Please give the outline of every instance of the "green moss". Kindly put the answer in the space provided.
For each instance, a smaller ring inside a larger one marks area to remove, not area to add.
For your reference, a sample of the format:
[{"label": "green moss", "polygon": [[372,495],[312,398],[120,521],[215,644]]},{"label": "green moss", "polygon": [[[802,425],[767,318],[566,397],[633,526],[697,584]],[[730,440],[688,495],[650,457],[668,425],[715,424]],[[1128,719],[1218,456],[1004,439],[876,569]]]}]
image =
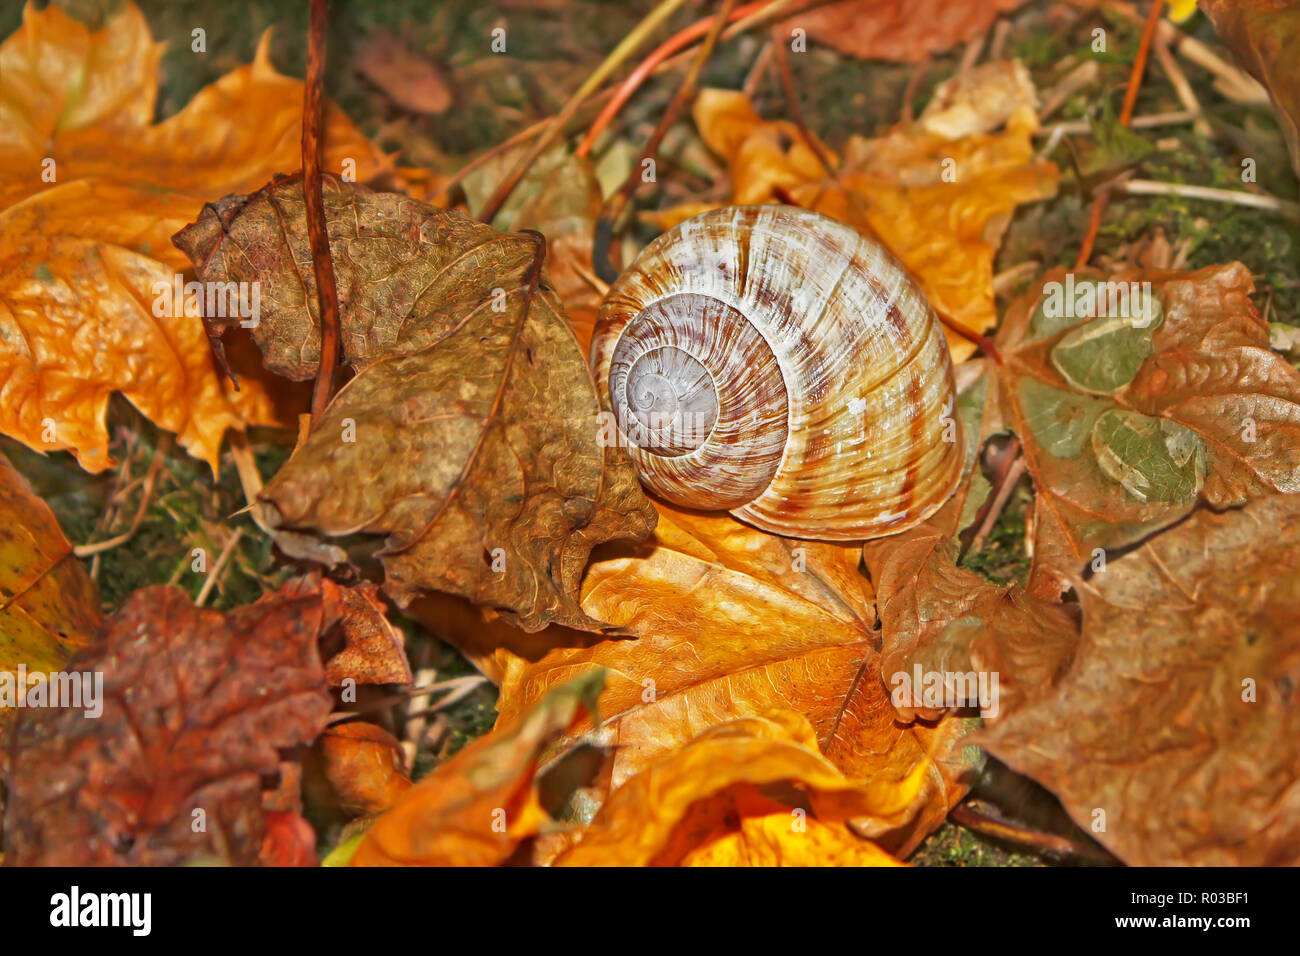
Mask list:
[{"label": "green moss", "polygon": [[1049,865],[1045,860],[1006,843],[975,832],[950,821],[946,821],[926,839],[907,860],[914,865],[944,867],[1042,866]]},{"label": "green moss", "polygon": [[1025,519],[1027,511],[1032,505],[1032,494],[1022,482],[1012,494],[979,552],[969,552],[962,557],[959,566],[976,573],[996,584],[1018,583],[1025,585],[1031,564],[1025,549]]}]

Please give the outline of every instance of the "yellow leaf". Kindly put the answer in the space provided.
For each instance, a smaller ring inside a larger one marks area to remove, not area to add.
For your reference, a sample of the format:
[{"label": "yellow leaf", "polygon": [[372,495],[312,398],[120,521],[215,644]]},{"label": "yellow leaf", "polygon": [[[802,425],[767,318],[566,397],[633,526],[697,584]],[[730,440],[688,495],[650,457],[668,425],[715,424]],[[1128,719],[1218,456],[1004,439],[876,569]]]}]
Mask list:
[{"label": "yellow leaf", "polygon": [[743,819],[738,832],[729,834],[691,852],[682,861],[681,866],[700,867],[820,866],[849,867],[891,867],[906,866],[872,843],[856,836],[844,825],[823,823],[816,819],[805,820],[803,832],[792,829],[790,814],[780,813],[761,817]]},{"label": "yellow leaf", "polygon": [[488,866],[505,862],[523,840],[537,833],[551,819],[540,805],[536,781],[539,759],[544,751],[574,723],[600,689],[604,676],[598,671],[555,689],[537,706],[512,723],[475,740],[404,793],[395,805],[373,823],[351,858],[351,866],[381,865]]},{"label": "yellow leaf", "polygon": [[582,609],[628,630],[636,639],[606,640],[558,627],[526,635],[499,622],[485,623],[475,609],[437,598],[413,603],[407,611],[462,647],[501,689],[498,708],[505,722],[534,704],[548,688],[599,667],[608,673],[600,701],[599,741],[615,749],[608,787],[619,787],[650,764],[718,724],[779,709],[797,711],[809,720],[827,760],[854,780],[900,781],[920,769],[924,782],[900,824],[886,834],[870,824],[863,830],[892,851],[906,853],[940,822],[964,794],[971,756],[960,742],[971,724],[950,716],[932,725],[899,723],[881,675],[869,581],[859,571],[859,547],[789,540],[748,527],[729,516],[692,512],[658,503],[655,546],[606,547],[587,569],[582,588]]},{"label": "yellow leaf", "polygon": [[[98,632],[100,617],[96,588],[74,554],[51,511],[4,456],[0,454],[0,671],[15,672],[21,664],[30,673],[59,671],[73,653],[87,646]],[[7,708],[0,708],[0,721],[13,713]]]},{"label": "yellow leaf", "polygon": [[18,245],[0,217],[0,423],[0,430],[40,451],[71,449],[85,469],[99,471],[110,465],[105,414],[110,394],[120,390],[140,411],[163,428],[176,432],[183,447],[215,467],[223,434],[228,427],[242,427],[246,421],[273,421],[269,396],[250,387],[228,396],[212,367],[209,347],[200,320],[194,315],[154,315],[155,285],[172,286],[173,269],[122,247],[80,238],[32,235]]},{"label": "yellow leaf", "polygon": [[[779,860],[787,844],[794,859],[815,857],[818,846],[841,854],[852,841],[863,842],[845,829],[842,841],[831,836],[825,826],[854,818],[874,820],[882,829],[897,823],[915,799],[924,782],[925,768],[918,766],[902,781],[851,781],[818,752],[815,732],[805,717],[794,712],[777,710],[760,717],[744,718],[716,725],[674,752],[655,761],[612,793],[578,843],[555,858],[554,865],[676,865],[716,841],[744,837],[742,844],[732,844],[729,851],[739,856],[753,835],[755,853],[764,853],[762,833],[773,839],[764,850]],[[739,822],[754,817],[770,819],[746,834]],[[820,825],[810,831],[817,845],[800,845],[810,835],[809,822]],[[784,825],[772,823],[783,816]]]},{"label": "yellow leaf", "polygon": [[[152,126],[160,45],[154,43],[139,9],[129,2],[94,32],[53,5],[42,11],[28,4],[21,29],[0,45],[0,220],[0,397],[4,398],[0,430],[38,450],[69,449],[92,472],[109,466],[104,414],[110,394],[119,390],[158,425],[176,431],[183,447],[215,468],[224,431],[250,424],[289,424],[258,376],[241,376],[240,392],[218,379],[199,317],[157,308],[156,283],[169,284],[190,265],[169,238],[198,215],[205,203],[233,192],[252,192],[278,173],[291,173],[300,166],[302,83],[277,73],[268,61],[269,34],[264,35],[254,63],[237,69],[198,93],[179,114]],[[326,168],[340,170],[350,160],[360,180],[390,169],[390,162],[332,105],[326,116]]]}]

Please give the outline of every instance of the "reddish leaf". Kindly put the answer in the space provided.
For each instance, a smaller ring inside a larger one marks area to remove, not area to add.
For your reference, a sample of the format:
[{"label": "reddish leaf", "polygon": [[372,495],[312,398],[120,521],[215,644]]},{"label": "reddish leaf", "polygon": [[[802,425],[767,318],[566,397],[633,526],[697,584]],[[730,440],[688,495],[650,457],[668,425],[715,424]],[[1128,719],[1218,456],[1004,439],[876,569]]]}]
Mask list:
[{"label": "reddish leaf", "polygon": [[265,829],[261,804],[262,778],[279,770],[279,750],[308,742],[320,732],[331,706],[315,641],[340,614],[334,585],[297,581],[251,605],[226,613],[194,608],[185,592],[165,586],[138,590],[105,626],[103,647],[68,668],[102,675],[102,715],[88,718],[82,708],[23,710],[9,732],[10,766],[5,782],[10,797],[5,817],[6,865],[158,865],[212,859],[247,865],[258,861]]}]

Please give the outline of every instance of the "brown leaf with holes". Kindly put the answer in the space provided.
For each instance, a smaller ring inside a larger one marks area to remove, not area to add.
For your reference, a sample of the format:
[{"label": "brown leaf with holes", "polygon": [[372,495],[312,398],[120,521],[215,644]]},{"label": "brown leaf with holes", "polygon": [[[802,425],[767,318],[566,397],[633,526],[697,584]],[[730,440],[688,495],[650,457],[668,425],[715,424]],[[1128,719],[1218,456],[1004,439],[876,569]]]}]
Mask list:
[{"label": "brown leaf with holes", "polygon": [[764,533],[726,516],[691,512],[656,503],[660,514],[654,546],[603,548],[583,580],[583,609],[630,631],[635,639],[603,640],[558,628],[527,636],[442,601],[414,605],[411,612],[441,636],[455,640],[501,687],[498,708],[505,722],[533,704],[549,686],[601,667],[608,671],[597,741],[616,750],[608,786],[619,787],[659,757],[676,750],[713,725],[778,709],[800,712],[811,722],[823,754],[849,778],[899,782],[922,766],[924,782],[901,822],[888,833],[862,831],[892,852],[904,854],[940,823],[965,792],[972,754],[962,751],[970,720],[949,717],[932,726],[900,726],[879,675],[879,659],[869,581],[859,573],[860,550],[856,546],[791,540]]},{"label": "brown leaf with holes", "polygon": [[325,662],[325,676],[331,686],[340,687],[344,680],[350,679],[359,684],[411,683],[413,679],[405,651],[403,633],[389,622],[377,585],[364,581],[360,586],[340,588],[343,615],[337,627],[342,632],[344,647]]},{"label": "brown leaf with holes", "polygon": [[[263,778],[279,771],[281,750],[310,742],[323,728],[331,706],[315,642],[340,614],[334,586],[299,580],[251,605],[226,613],[195,608],[181,590],[160,585],[136,591],[104,626],[102,646],[69,664],[67,670],[91,673],[103,685],[95,707],[23,710],[6,733],[10,764],[4,782],[9,794],[4,827],[6,865],[168,865],[211,860],[246,866],[258,862],[265,830],[262,802]],[[203,829],[193,826],[202,810]]]},{"label": "brown leaf with holes", "polygon": [[[594,381],[556,297],[539,279],[545,245],[539,234],[508,235],[410,199],[331,180],[325,193],[341,299],[348,304],[341,317],[344,357],[360,370],[336,395],[312,433],[261,494],[265,515],[287,554],[335,565],[346,557],[334,538],[386,537],[375,553],[385,568],[385,592],[401,606],[428,591],[445,591],[497,609],[528,630],[554,621],[591,630],[607,626],[581,611],[577,588],[591,548],[609,539],[647,537],[656,517],[623,450],[602,439],[604,423]],[[209,279],[264,282],[269,290],[256,336],[270,368],[291,377],[313,376],[320,347],[314,288],[295,265],[307,255],[301,183],[281,180],[250,197],[231,197],[176,237]]]},{"label": "brown leaf with holes", "polygon": [[1300,862],[1300,635],[1295,623],[1300,597],[1300,495],[1263,498],[1220,514],[1203,510],[1114,561],[1079,587],[1084,631],[1071,666],[1054,672],[1032,657],[1002,664],[1026,679],[1026,702],[1000,717],[976,738],[1000,759],[1056,792],[1075,821],[1127,863],[1144,866],[1197,865],[1295,865]]},{"label": "brown leaf with holes", "polygon": [[1300,491],[1300,373],[1269,347],[1269,331],[1249,299],[1254,286],[1246,266],[1234,263],[1186,273],[1129,271],[1105,277],[1093,271],[1054,272],[1010,307],[996,341],[1005,361],[1000,370],[1002,397],[1011,424],[1024,441],[1024,453],[1036,487],[1030,591],[1051,598],[1080,581],[1085,569],[1101,570],[1110,551],[1128,546],[1184,517],[1201,500],[1217,508],[1237,506],[1257,496]]}]

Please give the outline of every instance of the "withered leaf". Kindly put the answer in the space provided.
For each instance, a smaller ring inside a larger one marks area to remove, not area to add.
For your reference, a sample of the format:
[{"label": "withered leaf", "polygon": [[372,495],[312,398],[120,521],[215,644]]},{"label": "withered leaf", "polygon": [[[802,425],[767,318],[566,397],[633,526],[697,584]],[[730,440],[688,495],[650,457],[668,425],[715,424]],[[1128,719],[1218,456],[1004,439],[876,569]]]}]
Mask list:
[{"label": "withered leaf", "polygon": [[504,863],[518,846],[550,820],[539,800],[537,774],[542,753],[573,726],[580,716],[590,711],[603,682],[603,674],[595,671],[552,690],[535,707],[474,741],[411,788],[367,830],[350,861],[356,866],[399,865],[486,866]]},{"label": "withered leaf", "polygon": [[1300,40],[1300,4],[1283,0],[1202,0],[1201,5],[1218,32],[1231,49],[1237,62],[1264,85],[1277,108],[1279,125],[1283,131],[1291,157],[1293,170],[1300,176],[1300,66],[1294,53],[1295,46]]},{"label": "withered leaf", "polygon": [[[48,506],[4,456],[0,454],[0,673],[14,674],[15,694],[25,694],[25,687],[16,682],[20,664],[31,674],[58,672],[70,657],[93,641],[101,623],[97,589],[81,565]],[[0,705],[0,724],[10,719],[14,711]]]},{"label": "withered leaf", "polygon": [[816,41],[861,59],[886,59],[915,62],[976,37],[988,28],[999,13],[1017,8],[1025,0],[842,0],[817,9],[808,10],[786,21],[787,29],[802,28]]},{"label": "withered leaf", "polygon": [[[345,353],[361,370],[336,396],[308,438],[262,494],[268,523],[294,533],[279,540],[288,554],[333,563],[342,559],[341,549],[325,541],[302,543],[307,531],[323,539],[359,534],[388,536],[377,556],[384,564],[386,592],[403,606],[421,593],[440,589],[499,609],[522,627],[535,630],[553,621],[591,630],[604,627],[581,610],[575,594],[591,548],[613,538],[647,536],[655,517],[624,451],[601,439],[600,403],[589,369],[552,291],[538,283],[542,241],[539,235],[508,235],[412,200],[333,181],[326,194],[340,288]],[[282,181],[247,199],[230,199],[177,237],[211,279],[263,281],[269,290],[257,336],[272,367],[288,376],[313,374],[320,345],[310,278],[301,278],[296,262],[306,255],[301,183]]]},{"label": "withered leaf", "polygon": [[[309,742],[321,731],[331,706],[315,642],[339,614],[334,586],[299,581],[229,614],[196,608],[180,589],[160,586],[137,590],[105,625],[102,646],[69,664],[67,670],[90,673],[103,684],[94,709],[70,707],[23,710],[6,733],[10,760],[5,782],[9,796],[4,828],[7,865],[171,865],[207,859],[246,865],[257,863],[263,842],[262,777],[277,773],[280,750]],[[193,826],[201,810],[204,828]]]},{"label": "withered leaf", "polygon": [[339,588],[342,607],[342,617],[337,626],[342,635],[344,647],[325,661],[325,677],[331,686],[341,686],[344,680],[350,679],[359,684],[411,683],[412,675],[405,651],[403,634],[387,619],[385,607],[378,593],[378,587],[371,582],[364,582],[356,587]]},{"label": "withered leaf", "polygon": [[1128,271],[1105,277],[1093,272],[1054,273],[1010,307],[999,334],[1003,404],[1021,439],[1037,491],[1030,590],[1051,598],[1078,581],[1086,565],[1102,566],[1106,551],[1130,545],[1187,515],[1199,500],[1218,508],[1239,505],[1255,496],[1300,491],[1300,373],[1269,348],[1268,329],[1248,299],[1253,287],[1248,268],[1237,262],[1189,273]]},{"label": "withered leaf", "polygon": [[933,725],[900,725],[881,680],[869,585],[859,571],[858,547],[788,540],[753,529],[725,515],[706,515],[657,504],[660,514],[654,547],[609,546],[593,561],[583,581],[582,600],[586,612],[627,628],[635,640],[600,640],[560,628],[525,636],[443,601],[412,605],[412,611],[437,634],[457,642],[501,688],[498,707],[505,721],[533,704],[548,687],[599,667],[608,670],[597,742],[615,749],[609,785],[618,787],[659,757],[678,748],[713,725],[778,709],[798,711],[812,723],[824,756],[850,778],[899,781],[924,766],[924,781],[903,822],[889,834],[862,831],[892,852],[905,854],[939,823],[966,791],[966,775],[974,758],[961,741],[972,722],[949,717]]},{"label": "withered leaf", "polygon": [[333,798],[344,812],[350,815],[373,815],[389,809],[412,785],[404,769],[404,757],[399,742],[390,734],[377,725],[363,722],[348,722],[328,728],[320,735],[314,747],[324,777],[333,791]]},{"label": "withered leaf", "polygon": [[[547,236],[546,280],[564,305],[564,313],[574,330],[585,355],[588,351],[602,297],[585,276],[595,274],[592,258],[594,234],[603,203],[600,185],[591,161],[573,154],[567,147],[558,146],[538,157],[492,221],[493,227],[504,230],[534,229]],[[528,148],[525,144],[517,150],[508,151],[466,176],[463,185],[471,215],[475,215]]]},{"label": "withered leaf", "polygon": [[[361,368],[383,358],[414,354],[444,339],[485,311],[518,319],[538,250],[532,238],[505,235],[455,212],[447,212],[398,193],[381,193],[326,175],[323,186],[330,243],[339,293],[343,360]],[[284,177],[249,195],[230,195],[204,208],[199,220],[177,233],[172,240],[190,258],[200,279],[222,282],[260,282],[260,320],[252,330],[267,369],[295,381],[315,378],[320,356],[320,324],[314,272],[299,265],[311,260],[301,179]],[[206,317],[215,335],[240,322],[238,317]],[[553,296],[536,296],[537,317],[556,312]]]},{"label": "withered leaf", "polygon": [[[945,690],[961,697],[958,706],[980,707],[985,718],[994,718],[1005,708],[1011,708],[1068,668],[1078,640],[1078,619],[1065,607],[1030,594],[1018,585],[999,586],[956,566],[957,541],[928,523],[897,536],[866,544],[865,559],[876,587],[883,638],[880,678],[898,695],[894,703],[903,720],[934,719],[950,708],[926,706],[914,675],[945,675]],[[985,686],[954,684],[953,675],[984,675]],[[988,698],[971,699],[975,690],[988,691]],[[997,685],[991,683],[993,673],[998,675]]]},{"label": "withered leaf", "polygon": [[1300,637],[1295,615],[1300,593],[1300,496],[1272,496],[1220,514],[1204,509],[1108,565],[1080,587],[1084,632],[1072,665],[1054,675],[1031,657],[1004,660],[1002,666],[1044,682],[1028,688],[1030,700],[999,718],[976,737],[1004,762],[1055,791],[1076,822],[1128,863],[1138,865],[1295,865],[1300,862]]}]

